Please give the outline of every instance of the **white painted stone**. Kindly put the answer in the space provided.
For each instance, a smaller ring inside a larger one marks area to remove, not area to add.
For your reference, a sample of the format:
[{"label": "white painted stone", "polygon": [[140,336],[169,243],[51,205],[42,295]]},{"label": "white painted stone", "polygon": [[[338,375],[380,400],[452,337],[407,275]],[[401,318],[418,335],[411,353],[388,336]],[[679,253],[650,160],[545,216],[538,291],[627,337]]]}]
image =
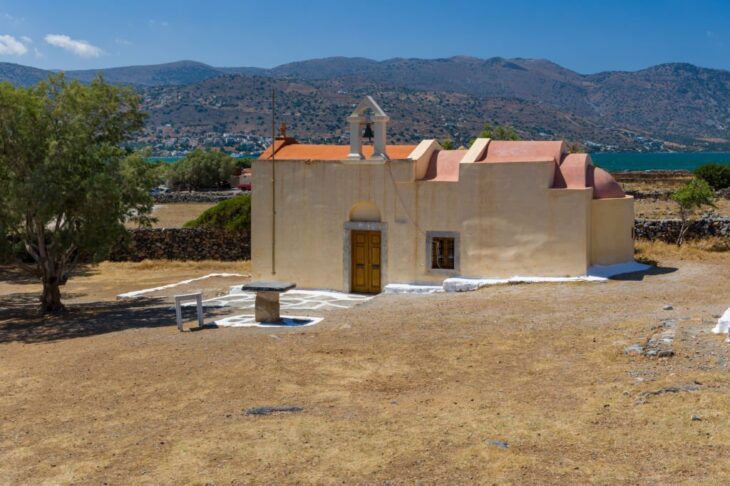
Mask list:
[{"label": "white painted stone", "polygon": [[730,308],[728,308],[720,318],[717,323],[717,325],[713,328],[712,332],[716,334],[724,334],[729,333],[728,339],[730,339]]},{"label": "white painted stone", "polygon": [[426,294],[439,293],[444,291],[444,287],[440,286],[420,285],[414,284],[387,284],[384,288],[384,293],[389,294]]}]

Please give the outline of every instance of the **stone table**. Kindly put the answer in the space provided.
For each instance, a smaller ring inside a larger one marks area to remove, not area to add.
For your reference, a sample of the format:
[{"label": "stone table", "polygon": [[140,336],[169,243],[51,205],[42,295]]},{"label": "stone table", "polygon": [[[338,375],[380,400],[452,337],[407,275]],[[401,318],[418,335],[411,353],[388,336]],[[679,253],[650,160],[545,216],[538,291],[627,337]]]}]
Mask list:
[{"label": "stone table", "polygon": [[287,282],[263,281],[249,283],[242,286],[241,291],[251,291],[256,292],[255,307],[255,318],[256,322],[275,323],[281,322],[280,311],[280,294],[296,287],[295,283]]}]

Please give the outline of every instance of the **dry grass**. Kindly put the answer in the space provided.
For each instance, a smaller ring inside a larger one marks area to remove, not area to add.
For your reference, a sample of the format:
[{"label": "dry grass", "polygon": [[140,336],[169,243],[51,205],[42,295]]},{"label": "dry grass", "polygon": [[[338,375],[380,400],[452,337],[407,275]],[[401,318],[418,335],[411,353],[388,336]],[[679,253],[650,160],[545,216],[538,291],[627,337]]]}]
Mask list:
[{"label": "dry grass", "polygon": [[[62,288],[62,292],[72,296],[71,301],[79,303],[90,303],[100,301],[114,300],[118,294],[131,291],[160,286],[202,276],[213,273],[234,273],[248,276],[251,264],[247,261],[232,262],[212,261],[187,261],[145,260],[141,262],[103,262],[97,265],[91,265],[80,268],[75,276],[71,278],[68,285]],[[11,267],[0,267],[0,297],[19,291],[25,295],[39,294],[42,286],[35,280],[29,279]],[[198,282],[185,286],[178,287],[168,292],[153,294],[157,296],[167,296],[189,290],[206,290],[213,296],[227,291],[230,285],[248,279],[239,277],[230,277]]]},{"label": "dry grass", "polygon": [[635,242],[635,253],[637,260],[651,263],[671,261],[711,261],[730,264],[730,241],[726,238],[707,238],[702,240],[690,241],[679,247],[675,244],[667,243],[660,241],[654,241],[640,240]]},{"label": "dry grass", "polygon": [[158,220],[152,226],[158,228],[177,228],[181,227],[186,223],[196,218],[206,210],[215,205],[212,203],[176,203],[172,204],[159,204],[154,206],[152,216]]},{"label": "dry grass", "polygon": [[[637,218],[658,219],[679,219],[678,207],[676,203],[670,200],[661,200],[637,199],[635,202],[635,213]],[[724,199],[720,199],[716,201],[717,208],[713,211],[721,216],[730,217],[730,200]],[[702,212],[710,210],[712,208],[705,208]]]},{"label": "dry grass", "polygon": [[[160,484],[484,483],[495,484],[722,484],[730,481],[730,346],[708,331],[715,317],[730,304],[729,253],[702,252],[700,248],[641,243],[638,254],[658,260],[660,268],[650,274],[604,283],[509,285],[469,293],[422,296],[382,296],[352,309],[326,313],[322,325],[297,329],[224,329],[177,333],[168,303],[151,302],[128,307],[107,301],[88,311],[83,303],[108,298],[110,284],[138,281],[138,288],[218,270],[218,264],[106,264],[70,282],[66,291],[79,310],[61,319],[0,317],[0,415],[4,422],[0,439],[0,477],[8,484],[137,483]],[[665,318],[676,319],[675,357],[660,360],[624,355],[624,346],[646,340]],[[243,409],[264,405],[300,405],[304,412],[263,417],[245,416]],[[661,394],[643,399],[641,393],[691,384],[697,391]],[[27,291],[26,283],[0,289],[7,299]],[[509,442],[507,450],[492,445],[494,439]],[[669,302],[675,310],[661,310]]]}]

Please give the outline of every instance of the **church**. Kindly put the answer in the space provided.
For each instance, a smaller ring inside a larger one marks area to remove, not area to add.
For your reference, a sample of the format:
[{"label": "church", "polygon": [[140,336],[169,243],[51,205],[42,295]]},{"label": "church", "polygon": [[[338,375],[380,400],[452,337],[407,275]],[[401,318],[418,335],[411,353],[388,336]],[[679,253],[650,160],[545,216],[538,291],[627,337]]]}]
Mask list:
[{"label": "church", "polygon": [[294,281],[298,287],[378,294],[389,283],[437,285],[448,277],[485,278],[507,278],[517,275],[564,277],[585,275],[591,266],[633,262],[634,202],[607,171],[594,166],[588,153],[569,153],[563,141],[502,141],[479,138],[467,149],[446,150],[435,140],[424,140],[416,145],[388,145],[387,136],[388,116],[369,95],[363,99],[348,118],[350,145],[299,144],[296,139],[281,135],[252,165],[252,270],[254,279]]}]

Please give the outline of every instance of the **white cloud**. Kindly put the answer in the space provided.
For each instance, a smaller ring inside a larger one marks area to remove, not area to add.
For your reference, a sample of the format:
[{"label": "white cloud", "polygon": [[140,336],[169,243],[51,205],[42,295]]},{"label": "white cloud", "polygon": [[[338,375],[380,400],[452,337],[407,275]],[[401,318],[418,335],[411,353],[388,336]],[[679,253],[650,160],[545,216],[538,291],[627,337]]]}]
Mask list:
[{"label": "white cloud", "polygon": [[157,21],[159,20],[152,19],[148,21],[148,24],[152,27],[160,26],[164,28],[168,27],[169,26],[169,22],[165,20]]},{"label": "white cloud", "polygon": [[95,58],[101,56],[104,52],[101,48],[94,46],[88,42],[83,40],[75,40],[66,35],[54,34],[47,34],[44,39],[47,43],[54,46],[59,47],[72,53],[80,57],[91,58]]},{"label": "white cloud", "polygon": [[37,48],[34,48],[34,53],[36,58],[40,58],[39,59],[44,57],[43,53]]},{"label": "white cloud", "polygon": [[0,35],[0,55],[6,55],[21,56],[27,53],[27,47],[21,42],[14,37],[10,35]]},{"label": "white cloud", "polygon": [[117,45],[128,46],[132,45],[132,42],[126,39],[121,38],[117,38],[116,37],[115,42]]},{"label": "white cloud", "polygon": [[21,39],[23,43],[28,44],[32,44],[33,42],[33,41],[30,37],[26,36],[21,36]]}]

